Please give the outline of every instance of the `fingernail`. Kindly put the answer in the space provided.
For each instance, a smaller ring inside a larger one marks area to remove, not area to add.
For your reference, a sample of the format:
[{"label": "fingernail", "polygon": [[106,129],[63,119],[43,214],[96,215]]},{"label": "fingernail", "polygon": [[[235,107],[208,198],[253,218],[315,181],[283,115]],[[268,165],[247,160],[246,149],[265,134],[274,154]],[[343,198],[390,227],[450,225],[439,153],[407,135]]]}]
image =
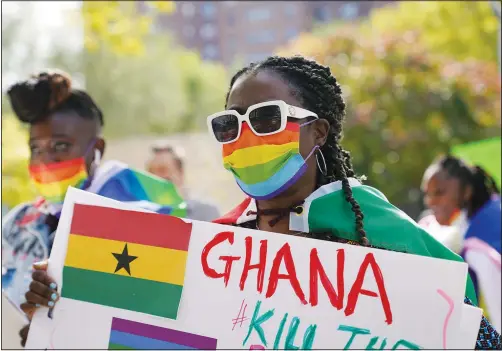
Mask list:
[{"label": "fingernail", "polygon": [[54,292],[51,296],[51,300],[55,300],[54,301],[57,299],[58,295],[55,293]]},{"label": "fingernail", "polygon": [[53,282],[51,283],[50,283],[49,287],[52,289],[56,289],[57,285],[57,284]]},{"label": "fingernail", "polygon": [[48,304],[49,307],[52,307],[56,304],[52,301],[49,301]]}]

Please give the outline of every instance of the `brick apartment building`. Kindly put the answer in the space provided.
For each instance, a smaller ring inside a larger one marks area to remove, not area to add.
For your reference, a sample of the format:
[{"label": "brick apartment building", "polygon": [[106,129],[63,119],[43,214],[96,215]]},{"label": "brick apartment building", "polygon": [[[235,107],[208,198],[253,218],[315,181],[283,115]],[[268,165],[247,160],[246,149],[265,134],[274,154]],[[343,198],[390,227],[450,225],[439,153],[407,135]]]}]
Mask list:
[{"label": "brick apartment building", "polygon": [[159,14],[156,24],[156,30],[162,31],[166,30],[172,32],[180,44],[187,48],[197,50],[205,60],[219,61],[228,66],[232,64],[237,57],[247,62],[261,59],[273,53],[276,49],[301,33],[310,31],[316,23],[323,23],[338,19],[349,20],[365,16],[374,8],[386,5],[390,1],[306,1],[290,2],[268,1],[177,1],[175,14]]}]

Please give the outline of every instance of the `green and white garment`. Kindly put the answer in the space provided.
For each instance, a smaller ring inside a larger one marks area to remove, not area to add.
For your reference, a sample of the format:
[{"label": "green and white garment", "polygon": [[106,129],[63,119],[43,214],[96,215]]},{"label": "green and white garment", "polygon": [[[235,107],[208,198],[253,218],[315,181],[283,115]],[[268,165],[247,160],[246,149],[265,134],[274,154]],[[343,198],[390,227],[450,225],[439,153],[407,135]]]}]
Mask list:
[{"label": "green and white garment", "polygon": [[[349,183],[352,189],[353,195],[359,204],[364,215],[364,228],[369,242],[372,246],[384,249],[418,255],[456,261],[464,263],[463,259],[431,236],[406,214],[390,203],[384,195],[376,189],[362,184],[354,178],[350,178]],[[303,210],[300,214],[290,213],[290,230],[308,233],[321,232],[329,232],[338,238],[354,241],[359,241],[359,236],[355,230],[354,215],[350,206],[345,199],[341,181],[337,181],[320,187],[304,200]],[[222,224],[239,225],[256,220],[256,203],[252,198],[248,198],[231,212],[214,222]],[[468,276],[465,295],[477,306],[477,300],[472,279]]]}]

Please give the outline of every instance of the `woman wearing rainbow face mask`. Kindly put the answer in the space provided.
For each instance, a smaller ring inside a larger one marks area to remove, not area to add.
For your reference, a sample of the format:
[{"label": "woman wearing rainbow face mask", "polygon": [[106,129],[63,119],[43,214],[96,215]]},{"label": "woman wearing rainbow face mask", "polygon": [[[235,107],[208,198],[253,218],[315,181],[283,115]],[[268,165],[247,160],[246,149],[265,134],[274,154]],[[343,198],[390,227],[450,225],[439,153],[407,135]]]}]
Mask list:
[{"label": "woman wearing rainbow face mask", "polygon": [[[224,167],[233,173],[239,186],[249,197],[232,211],[214,222],[265,231],[374,247],[458,261],[463,260],[431,237],[406,215],[388,202],[384,195],[377,190],[361,184],[353,171],[349,152],[343,150],[340,144],[345,108],[340,86],[327,67],[301,57],[272,57],[242,69],[231,80],[225,111],[208,116],[209,129],[222,147]],[[35,274],[36,287],[30,291],[29,303],[52,306],[58,298],[56,290],[50,287],[54,282],[43,269]],[[500,335],[483,319],[478,339],[478,347],[485,348],[500,347]],[[466,295],[475,301],[472,282],[469,282]]]},{"label": "woman wearing rainbow face mask", "polygon": [[109,161],[100,166],[100,160],[105,148],[105,142],[101,135],[103,124],[103,116],[99,108],[88,94],[82,90],[72,89],[70,79],[64,72],[41,73],[28,80],[17,83],[8,90],[8,96],[15,113],[21,122],[29,124],[29,145],[31,152],[29,174],[40,195],[33,203],[21,204],[8,213],[2,221],[2,289],[17,306],[23,302],[31,279],[32,263],[46,259],[49,256],[65,194],[70,186],[122,201],[133,202],[144,208],[161,213],[173,214],[176,193],[172,184],[157,177],[136,171],[117,161]]}]

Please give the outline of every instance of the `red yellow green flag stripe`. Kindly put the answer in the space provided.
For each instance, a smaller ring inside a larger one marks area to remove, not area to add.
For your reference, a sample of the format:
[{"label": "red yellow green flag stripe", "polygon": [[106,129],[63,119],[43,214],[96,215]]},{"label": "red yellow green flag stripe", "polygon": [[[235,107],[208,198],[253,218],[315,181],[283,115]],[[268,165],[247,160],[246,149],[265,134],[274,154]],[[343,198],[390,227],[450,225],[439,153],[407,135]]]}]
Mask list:
[{"label": "red yellow green flag stripe", "polygon": [[74,208],[63,275],[62,297],[176,319],[183,287],[188,248],[192,225],[178,218],[163,215],[76,204]]}]

